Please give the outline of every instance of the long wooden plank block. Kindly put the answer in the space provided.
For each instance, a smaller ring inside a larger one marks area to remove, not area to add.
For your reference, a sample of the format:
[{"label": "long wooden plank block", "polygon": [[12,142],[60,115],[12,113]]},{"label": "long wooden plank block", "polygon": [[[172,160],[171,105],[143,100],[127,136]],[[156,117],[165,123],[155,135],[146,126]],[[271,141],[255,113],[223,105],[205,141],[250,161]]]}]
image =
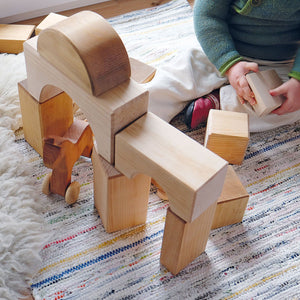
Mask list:
[{"label": "long wooden plank block", "polygon": [[195,219],[217,200],[221,193],[226,173],[228,163],[226,161],[187,136],[169,124],[153,114],[148,112],[128,127],[116,135],[115,162],[116,168],[127,177],[131,178],[140,173],[148,175],[160,184],[168,196],[170,203],[171,210],[177,215],[185,221],[190,222]]}]

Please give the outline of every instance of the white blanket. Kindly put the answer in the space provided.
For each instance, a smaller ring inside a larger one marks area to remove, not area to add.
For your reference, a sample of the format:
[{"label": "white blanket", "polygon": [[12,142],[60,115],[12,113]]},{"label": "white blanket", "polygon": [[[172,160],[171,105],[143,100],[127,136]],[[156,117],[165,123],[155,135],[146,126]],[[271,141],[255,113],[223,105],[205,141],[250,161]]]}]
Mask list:
[{"label": "white blanket", "polygon": [[[149,110],[168,122],[175,116],[182,111],[189,101],[205,95],[209,93],[214,89],[221,88],[220,93],[221,109],[231,111],[244,112],[249,114],[249,128],[251,132],[263,131],[275,128],[283,125],[290,124],[300,119],[300,111],[295,112],[280,116],[272,114],[262,117],[258,117],[252,109],[249,104],[242,105],[238,100],[234,89],[228,83],[226,78],[221,76],[213,65],[209,61],[200,47],[192,47],[187,50],[181,52],[172,60],[158,69],[155,76],[152,81],[146,84],[149,91]],[[274,63],[266,65],[259,61],[261,70],[268,68],[275,69],[284,81],[290,65]]]}]

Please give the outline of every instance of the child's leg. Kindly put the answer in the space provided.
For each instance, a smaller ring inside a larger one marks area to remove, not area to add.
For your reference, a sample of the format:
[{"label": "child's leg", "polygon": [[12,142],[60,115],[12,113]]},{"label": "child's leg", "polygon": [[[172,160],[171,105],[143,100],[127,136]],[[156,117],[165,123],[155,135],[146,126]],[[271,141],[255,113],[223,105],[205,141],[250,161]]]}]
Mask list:
[{"label": "child's leg", "polygon": [[218,71],[216,69],[210,62],[203,52],[200,47],[186,50],[178,55],[177,58],[166,64],[157,70],[153,80],[144,85],[149,91],[149,110],[168,122],[185,108],[189,101],[200,97],[207,94],[223,85],[228,80],[225,78],[220,76]]},{"label": "child's leg", "polygon": [[220,109],[219,94],[219,90],[216,90],[211,93],[195,100],[190,103],[187,108],[185,112],[185,123],[189,128],[194,129],[199,125],[206,122],[208,117],[209,111],[211,109]]}]

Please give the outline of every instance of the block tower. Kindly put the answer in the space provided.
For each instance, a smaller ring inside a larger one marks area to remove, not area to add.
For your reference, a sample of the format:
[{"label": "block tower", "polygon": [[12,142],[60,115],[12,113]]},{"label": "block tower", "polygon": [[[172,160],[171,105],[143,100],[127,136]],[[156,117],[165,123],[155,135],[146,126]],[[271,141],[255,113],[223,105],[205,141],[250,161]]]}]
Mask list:
[{"label": "block tower", "polygon": [[[94,170],[94,198],[96,207],[107,231],[111,232],[145,223],[146,219],[150,182],[151,177],[167,192],[169,202],[161,253],[161,263],[175,275],[200,254],[204,251],[211,227],[218,198],[222,190],[228,163],[223,159],[148,111],[148,93],[144,87],[131,78],[131,64],[121,39],[108,22],[96,13],[84,11],[63,20],[52,26],[41,31],[39,35],[25,42],[24,49],[27,71],[26,90],[36,102],[37,107],[42,105],[63,91],[78,105],[86,117],[94,137],[94,144],[91,156]],[[42,125],[46,114],[40,115]],[[65,136],[67,132],[59,134]]]}]

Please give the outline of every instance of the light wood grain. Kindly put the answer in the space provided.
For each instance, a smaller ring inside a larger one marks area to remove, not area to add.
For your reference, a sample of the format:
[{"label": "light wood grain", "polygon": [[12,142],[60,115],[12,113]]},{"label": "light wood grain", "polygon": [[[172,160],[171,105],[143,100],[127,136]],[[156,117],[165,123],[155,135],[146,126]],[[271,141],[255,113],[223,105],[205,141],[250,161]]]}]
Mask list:
[{"label": "light wood grain", "polygon": [[73,122],[73,109],[72,100],[66,93],[60,92],[43,103],[39,103],[28,91],[27,84],[27,80],[23,80],[18,85],[20,104],[22,116],[23,130],[25,139],[43,158],[43,140],[45,136],[53,134],[60,136],[66,132]]},{"label": "light wood grain", "polygon": [[54,13],[50,13],[47,17],[45,17],[43,21],[39,24],[37,26],[35,29],[35,35],[37,35],[43,30],[67,18],[66,16]]},{"label": "light wood grain", "polygon": [[123,42],[109,23],[99,15],[90,11],[83,11],[61,21],[43,30],[39,35],[37,46],[39,54],[86,91],[97,97],[101,94],[129,79],[131,72],[129,58]]},{"label": "light wood grain", "polygon": [[115,165],[118,170],[128,177],[131,178],[140,173],[148,175],[156,181],[163,189],[167,193],[172,211],[185,220],[189,222],[195,219],[213,203],[217,200],[221,192],[225,177],[227,166],[227,162],[158,117],[149,112],[143,116],[116,135],[116,154]]},{"label": "light wood grain", "polygon": [[146,175],[140,174],[131,179],[127,178],[117,170],[103,158],[98,154],[96,149],[93,149],[92,158],[94,173],[94,198],[95,206],[101,218],[104,227],[107,232],[113,232],[124,229],[143,224],[146,222],[150,184],[150,178]]},{"label": "light wood grain", "polygon": [[260,71],[260,72],[246,74],[246,78],[254,94],[256,100],[256,104],[252,106],[257,115],[261,117],[267,115],[282,104],[285,98],[281,95],[277,96],[271,96],[269,92],[270,90],[275,88],[279,86],[283,83],[275,70],[271,69],[271,70]]},{"label": "light wood grain", "polygon": [[249,199],[249,195],[237,175],[232,166],[229,166],[227,172],[222,192],[217,202],[217,206],[214,217],[212,228],[213,229],[237,223],[242,222],[246,207]]},{"label": "light wood grain", "polygon": [[96,97],[88,93],[55,67],[37,53],[37,36],[25,42],[24,47],[24,52],[26,61],[28,89],[32,96],[41,103],[50,97],[48,92],[46,98],[42,92],[47,91],[47,86],[55,86],[66,92],[81,109],[88,121],[93,131],[98,146],[99,154],[112,164],[114,164],[114,140],[115,134],[145,113],[148,107],[148,93],[141,85],[130,79],[116,87]]},{"label": "light wood grain", "polygon": [[185,267],[197,257],[204,252],[210,232],[212,222],[216,206],[216,202],[208,207],[197,219],[190,223],[183,220],[173,213],[171,209],[168,209],[166,219],[163,239],[160,260],[162,265],[166,267],[172,274],[176,275]]},{"label": "light wood grain", "polygon": [[244,158],[245,152],[247,148],[249,140],[249,125],[248,116],[246,113],[242,113],[226,111],[211,109],[208,117],[204,145],[206,147],[232,164],[241,164]]},{"label": "light wood grain", "polygon": [[36,26],[32,25],[28,25],[10,24],[0,24],[0,52],[3,53],[8,53],[17,54],[23,51],[23,42],[30,38]]},{"label": "light wood grain", "polygon": [[81,155],[88,157],[91,156],[93,145],[93,134],[88,123],[80,120],[75,120],[67,131],[63,136],[52,135],[46,136],[44,140],[43,157],[43,161],[45,166],[53,170],[50,180],[50,192],[63,196],[65,196],[66,190],[71,183],[72,170],[75,163]]}]

